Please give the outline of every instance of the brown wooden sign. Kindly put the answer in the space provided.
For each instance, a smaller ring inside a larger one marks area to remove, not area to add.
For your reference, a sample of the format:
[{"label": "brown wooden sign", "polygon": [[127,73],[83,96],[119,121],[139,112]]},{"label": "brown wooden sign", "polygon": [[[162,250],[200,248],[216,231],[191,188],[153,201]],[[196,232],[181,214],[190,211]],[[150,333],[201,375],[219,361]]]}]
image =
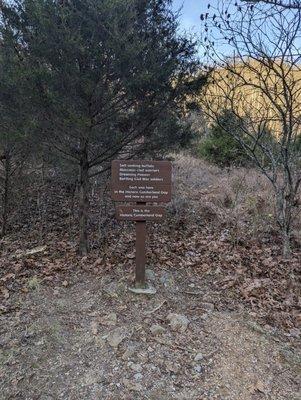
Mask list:
[{"label": "brown wooden sign", "polygon": [[167,161],[147,161],[141,160],[125,161],[116,160],[112,162],[112,199],[115,201],[140,202],[169,202],[171,199],[171,163]]},{"label": "brown wooden sign", "polygon": [[161,206],[147,205],[145,203],[165,203],[171,201],[171,163],[167,161],[124,160],[114,160],[112,163],[112,200],[119,202],[125,202],[136,203],[136,205],[116,205],[116,219],[123,220],[135,221],[136,229],[136,262],[135,285],[135,290],[147,290],[145,284],[146,244],[146,221],[158,221],[164,218],[165,212],[165,208]]},{"label": "brown wooden sign", "polygon": [[142,221],[158,221],[162,219],[165,215],[165,208],[158,206],[152,206],[139,205],[131,206],[118,205],[116,208],[116,218],[119,220]]}]

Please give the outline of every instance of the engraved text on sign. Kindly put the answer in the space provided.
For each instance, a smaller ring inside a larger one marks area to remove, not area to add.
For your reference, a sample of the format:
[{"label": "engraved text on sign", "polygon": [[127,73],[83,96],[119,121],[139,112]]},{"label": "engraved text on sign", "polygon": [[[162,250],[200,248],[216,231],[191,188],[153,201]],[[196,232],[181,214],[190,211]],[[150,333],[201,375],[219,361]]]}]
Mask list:
[{"label": "engraved text on sign", "polygon": [[112,198],[116,201],[139,202],[169,202],[171,199],[171,163],[167,161],[146,161],[140,160],[126,161],[116,160],[112,162]]},{"label": "engraved text on sign", "polygon": [[139,205],[131,206],[118,205],[116,208],[116,218],[119,220],[142,221],[158,221],[163,219],[165,215],[165,208],[158,206],[152,206],[154,205],[149,206]]}]

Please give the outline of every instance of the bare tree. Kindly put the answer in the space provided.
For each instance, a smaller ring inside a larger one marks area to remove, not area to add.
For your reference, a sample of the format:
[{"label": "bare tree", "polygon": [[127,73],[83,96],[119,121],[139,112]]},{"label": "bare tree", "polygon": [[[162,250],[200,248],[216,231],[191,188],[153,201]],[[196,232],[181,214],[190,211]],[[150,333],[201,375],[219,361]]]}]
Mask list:
[{"label": "bare tree", "polygon": [[296,9],[300,10],[301,8],[301,4],[300,0],[288,0],[284,1],[280,0],[241,0],[247,3],[263,3],[275,6],[277,6],[288,9]]},{"label": "bare tree", "polygon": [[[275,194],[275,205],[277,221],[282,233],[284,255],[289,257],[293,218],[299,210],[298,205],[301,180],[300,164],[301,160],[300,150],[297,144],[301,134],[301,60],[300,41],[301,9],[284,9],[281,13],[265,5],[250,5],[234,2],[219,1],[218,6],[209,14],[200,17],[204,20],[207,35],[204,39],[205,51],[211,71],[211,81],[203,98],[204,111],[210,119],[216,121],[224,129],[234,136],[256,165],[272,184]],[[220,110],[229,109],[239,121],[240,130],[233,130],[224,124],[220,116]],[[223,56],[230,48],[232,56]]]}]

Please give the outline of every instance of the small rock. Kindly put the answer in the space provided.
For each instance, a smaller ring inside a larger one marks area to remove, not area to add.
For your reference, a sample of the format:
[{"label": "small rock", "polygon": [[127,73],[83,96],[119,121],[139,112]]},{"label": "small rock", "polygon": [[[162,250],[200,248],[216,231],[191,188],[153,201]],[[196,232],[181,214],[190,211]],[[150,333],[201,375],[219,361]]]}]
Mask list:
[{"label": "small rock", "polygon": [[144,377],[143,376],[141,373],[137,373],[134,375],[134,379],[136,380],[140,380]]},{"label": "small rock", "polygon": [[145,274],[146,275],[146,279],[151,281],[155,281],[156,277],[154,271],[150,269],[146,269]]},{"label": "small rock", "polygon": [[107,340],[110,345],[110,346],[114,347],[118,347],[118,346],[126,337],[126,332],[122,329],[124,328],[117,328],[109,333],[107,337]]},{"label": "small rock", "polygon": [[165,332],[165,328],[158,324],[155,324],[150,327],[151,334],[156,335],[161,334]]},{"label": "small rock", "polygon": [[188,318],[186,316],[174,313],[170,313],[167,317],[168,321],[169,320],[171,328],[174,331],[178,331],[182,333],[185,332],[188,326],[189,322]]},{"label": "small rock", "polygon": [[100,319],[100,323],[103,325],[110,326],[112,326],[116,325],[117,321],[117,317],[116,313],[111,313],[105,316]]},{"label": "small rock", "polygon": [[194,359],[194,361],[198,362],[199,361],[200,361],[204,358],[202,353],[197,353]]},{"label": "small rock", "polygon": [[203,372],[203,367],[200,365],[196,365],[194,368],[195,372],[199,373]]},{"label": "small rock", "polygon": [[128,288],[132,293],[139,294],[152,295],[156,294],[156,289],[153,287],[149,285],[147,287],[143,288],[130,287]]}]

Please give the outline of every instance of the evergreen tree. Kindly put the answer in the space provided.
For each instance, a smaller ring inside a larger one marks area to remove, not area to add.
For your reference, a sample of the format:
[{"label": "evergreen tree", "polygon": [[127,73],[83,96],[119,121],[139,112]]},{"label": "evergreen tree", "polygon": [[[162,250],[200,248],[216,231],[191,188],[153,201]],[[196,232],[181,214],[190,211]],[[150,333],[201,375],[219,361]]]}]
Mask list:
[{"label": "evergreen tree", "polygon": [[31,113],[32,109],[31,106],[28,83],[25,72],[16,54],[13,44],[13,36],[7,32],[0,37],[0,174],[1,200],[1,215],[2,219],[1,230],[1,237],[7,233],[11,203],[12,193],[15,188],[13,184],[13,178],[20,169],[26,157],[28,158],[28,146],[30,127],[32,122]]},{"label": "evergreen tree", "polygon": [[115,157],[131,158],[149,153],[156,154],[185,143],[191,137],[191,131],[183,126],[179,118],[183,110],[183,100],[192,94],[204,84],[204,78],[200,77],[196,81],[188,80],[198,70],[195,42],[179,35],[176,17],[170,10],[171,0],[17,0],[12,3],[7,1],[2,7],[2,15],[6,22],[5,27],[14,39],[14,47],[27,70],[34,92],[32,100],[35,107],[35,115],[39,120],[39,129],[46,141],[64,157],[78,165],[80,190],[80,239],[79,248],[81,255],[88,252],[87,227],[89,205],[88,194],[89,177],[102,172],[109,167],[111,159]]},{"label": "evergreen tree", "polygon": [[242,147],[236,139],[228,131],[234,131],[239,135],[245,135],[239,124],[240,123],[229,110],[224,110],[219,117],[219,122],[228,129],[223,128],[216,122],[212,124],[209,130],[209,135],[202,140],[199,147],[199,152],[200,156],[221,167],[242,166],[250,163],[249,157],[245,153]]}]

